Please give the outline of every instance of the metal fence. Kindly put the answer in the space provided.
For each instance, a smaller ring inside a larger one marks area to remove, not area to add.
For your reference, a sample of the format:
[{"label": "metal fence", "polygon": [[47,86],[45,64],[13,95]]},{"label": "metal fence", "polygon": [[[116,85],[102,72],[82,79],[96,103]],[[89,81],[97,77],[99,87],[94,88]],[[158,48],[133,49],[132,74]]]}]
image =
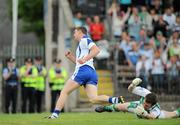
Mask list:
[{"label": "metal fence", "polygon": [[[18,45],[16,51],[16,63],[18,67],[24,64],[24,59],[28,57],[29,57],[33,58],[37,56],[41,56],[44,60],[44,54],[45,56],[44,52],[45,50],[43,45],[37,45],[29,44],[26,44],[22,45]],[[11,46],[7,45],[5,46],[3,46],[1,52],[0,59],[2,60],[3,64],[5,63],[5,59],[9,57],[11,57]]]}]

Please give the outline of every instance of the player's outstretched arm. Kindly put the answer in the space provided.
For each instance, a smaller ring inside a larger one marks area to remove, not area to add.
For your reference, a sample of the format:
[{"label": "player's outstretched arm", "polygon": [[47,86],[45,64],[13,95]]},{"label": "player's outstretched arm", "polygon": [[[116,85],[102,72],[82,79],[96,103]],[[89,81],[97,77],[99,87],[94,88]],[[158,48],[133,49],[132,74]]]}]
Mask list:
[{"label": "player's outstretched arm", "polygon": [[149,113],[145,110],[144,109],[142,106],[138,106],[134,109],[134,113],[139,116],[146,119],[156,119],[156,115],[155,117],[154,115]]},{"label": "player's outstretched arm", "polygon": [[76,59],[72,52],[71,51],[67,51],[66,50],[65,55],[68,59],[74,63],[76,63]]}]

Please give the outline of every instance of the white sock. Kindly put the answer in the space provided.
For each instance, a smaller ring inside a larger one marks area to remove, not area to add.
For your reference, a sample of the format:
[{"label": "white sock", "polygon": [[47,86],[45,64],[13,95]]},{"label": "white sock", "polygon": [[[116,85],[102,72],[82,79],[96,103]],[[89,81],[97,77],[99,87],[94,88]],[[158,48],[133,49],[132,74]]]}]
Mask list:
[{"label": "white sock", "polygon": [[151,93],[150,91],[146,89],[139,86],[137,87],[135,87],[132,92],[134,94],[144,97],[148,94]]}]

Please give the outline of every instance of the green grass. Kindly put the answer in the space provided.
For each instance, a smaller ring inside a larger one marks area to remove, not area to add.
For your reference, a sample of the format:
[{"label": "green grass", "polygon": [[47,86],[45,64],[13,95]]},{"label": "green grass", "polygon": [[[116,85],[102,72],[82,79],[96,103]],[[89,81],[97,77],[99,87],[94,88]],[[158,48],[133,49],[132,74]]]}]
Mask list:
[{"label": "green grass", "polygon": [[154,120],[149,120],[137,119],[133,114],[125,113],[81,113],[63,113],[60,118],[51,120],[49,119],[45,119],[43,118],[49,114],[16,114],[14,115],[0,114],[0,125],[180,125],[180,118],[178,119],[174,119]]}]

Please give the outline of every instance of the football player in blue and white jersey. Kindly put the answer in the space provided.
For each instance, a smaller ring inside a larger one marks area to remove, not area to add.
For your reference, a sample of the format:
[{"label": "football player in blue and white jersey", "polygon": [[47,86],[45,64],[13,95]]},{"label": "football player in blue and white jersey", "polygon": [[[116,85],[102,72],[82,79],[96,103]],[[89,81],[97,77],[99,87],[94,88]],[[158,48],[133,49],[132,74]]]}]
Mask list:
[{"label": "football player in blue and white jersey", "polygon": [[66,57],[74,63],[76,64],[76,65],[74,73],[71,77],[66,83],[56,104],[55,110],[49,118],[51,119],[56,118],[58,117],[64,105],[69,94],[74,90],[80,87],[80,86],[84,86],[84,88],[91,103],[100,103],[107,102],[115,104],[116,103],[122,103],[123,101],[122,97],[111,97],[104,95],[98,95],[97,92],[98,77],[97,76],[96,71],[93,65],[93,59],[100,51],[100,50],[92,40],[87,36],[87,32],[86,28],[82,27],[78,27],[74,29],[74,39],[78,42],[78,46],[76,52],[76,57],[71,51],[67,51],[65,54]]},{"label": "football player in blue and white jersey", "polygon": [[157,101],[157,96],[153,93],[152,93],[148,90],[136,85],[138,85],[143,81],[139,78],[135,78],[129,86],[128,89],[131,93],[141,96],[141,99],[138,101],[127,102],[122,104],[113,104],[109,106],[98,106],[95,110],[95,111],[100,113],[103,112],[108,112],[119,111],[128,112],[136,114],[138,118],[153,119],[173,118],[177,118],[180,117],[180,108],[174,111],[168,111],[162,110],[160,106]]}]

